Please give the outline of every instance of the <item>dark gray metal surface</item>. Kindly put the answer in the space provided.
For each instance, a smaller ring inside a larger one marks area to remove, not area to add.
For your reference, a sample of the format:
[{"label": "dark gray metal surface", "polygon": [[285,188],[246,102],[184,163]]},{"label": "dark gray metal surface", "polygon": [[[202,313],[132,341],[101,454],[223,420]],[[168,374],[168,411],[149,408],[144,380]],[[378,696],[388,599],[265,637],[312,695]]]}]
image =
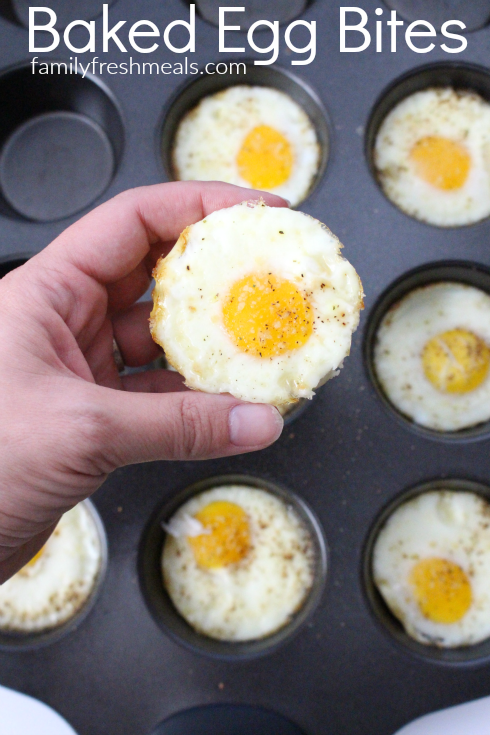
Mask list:
[{"label": "dark gray metal surface", "polygon": [[[453,476],[488,482],[490,467],[489,441],[452,445],[415,435],[386,412],[364,373],[361,345],[366,322],[366,311],[343,372],[321,390],[309,410],[287,429],[278,444],[258,454],[200,463],[157,463],[131,467],[115,472],[93,498],[107,527],[110,566],[98,604],[77,631],[38,652],[0,653],[0,682],[38,697],[58,709],[82,735],[148,735],[158,722],[181,709],[213,702],[250,703],[272,708],[293,720],[309,735],[391,735],[399,726],[423,713],[490,693],[490,662],[451,664],[418,657],[386,633],[372,614],[362,586],[363,551],[369,530],[384,506],[405,489],[428,479]],[[321,520],[330,549],[330,569],[325,596],[310,622],[295,638],[267,657],[247,662],[220,662],[192,653],[166,637],[152,619],[139,590],[136,560],[142,531],[155,508],[185,486],[213,474],[244,472],[277,481],[303,496]],[[317,0],[305,10],[304,19],[317,21],[318,53],[312,65],[292,67],[283,43],[278,62],[311,84],[327,109],[333,130],[327,175],[301,209],[326,222],[345,244],[344,252],[361,275],[366,293],[367,314],[382,290],[405,271],[426,262],[447,259],[471,260],[490,265],[490,221],[462,229],[441,230],[409,219],[388,202],[372,178],[364,154],[364,129],[376,99],[400,74],[427,62],[455,60],[439,49],[420,56],[407,49],[400,33],[397,53],[375,53],[374,44],[361,54],[339,54],[338,22],[340,2]],[[122,76],[103,77],[120,104],[125,125],[125,149],[118,170],[103,199],[130,186],[160,182],[163,169],[156,156],[155,134],[166,103],[185,80],[183,76]],[[42,225],[0,216],[0,256],[40,250],[75,218]],[[143,5],[120,0],[110,8],[113,21],[124,19],[130,24],[146,16],[163,28],[172,20],[186,17],[187,5],[179,0],[148,0]],[[27,58],[27,31],[0,17],[0,65],[2,70]],[[201,64],[218,60],[218,29],[198,19],[196,51],[191,60]],[[487,65],[490,28],[470,33],[468,48],[456,60]],[[150,59],[175,64],[177,56],[161,48]],[[370,30],[374,32],[375,0],[360,0],[370,17]],[[102,60],[121,62],[123,56],[112,49]],[[235,45],[247,45],[242,34]]]}]

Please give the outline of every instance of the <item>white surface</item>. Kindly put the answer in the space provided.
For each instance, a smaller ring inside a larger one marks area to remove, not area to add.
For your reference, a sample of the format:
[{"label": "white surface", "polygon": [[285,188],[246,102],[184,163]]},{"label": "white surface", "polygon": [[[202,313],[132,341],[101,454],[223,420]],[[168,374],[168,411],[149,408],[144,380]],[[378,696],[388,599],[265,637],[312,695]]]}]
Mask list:
[{"label": "white surface", "polygon": [[0,735],[77,735],[70,725],[63,718],[47,705],[31,697],[0,686]]},{"label": "white surface", "polygon": [[426,715],[403,727],[395,735],[490,735],[490,696],[484,698]]}]

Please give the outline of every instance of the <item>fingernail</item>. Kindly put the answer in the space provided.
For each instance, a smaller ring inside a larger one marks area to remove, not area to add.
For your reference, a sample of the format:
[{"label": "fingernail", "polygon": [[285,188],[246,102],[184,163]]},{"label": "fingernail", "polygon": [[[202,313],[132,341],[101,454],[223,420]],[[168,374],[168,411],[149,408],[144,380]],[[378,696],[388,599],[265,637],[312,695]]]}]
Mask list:
[{"label": "fingernail", "polygon": [[231,444],[241,447],[265,447],[277,440],[282,432],[283,420],[277,409],[273,406],[261,404],[241,404],[233,408],[229,415],[229,427]]},{"label": "fingernail", "polygon": [[286,201],[287,204],[290,209],[291,207],[291,201],[286,198],[283,197],[284,201]]}]

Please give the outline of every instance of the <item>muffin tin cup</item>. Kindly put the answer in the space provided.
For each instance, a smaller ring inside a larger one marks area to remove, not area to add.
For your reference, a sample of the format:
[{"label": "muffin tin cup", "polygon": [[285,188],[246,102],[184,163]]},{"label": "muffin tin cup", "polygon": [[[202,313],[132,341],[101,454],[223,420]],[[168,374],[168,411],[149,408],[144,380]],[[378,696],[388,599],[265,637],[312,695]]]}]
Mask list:
[{"label": "muffin tin cup", "polygon": [[[117,102],[107,87],[95,77],[75,73],[33,74],[29,64],[8,69],[0,77],[0,107],[2,111],[0,122],[0,214],[14,219],[38,222],[51,222],[68,217],[86,208],[102,195],[112,181],[121,159],[124,142],[124,132],[122,118]],[[69,66],[70,62],[42,58],[39,63],[62,64]]]},{"label": "muffin tin cup", "polygon": [[447,230],[473,227],[483,221],[488,221],[488,217],[473,223],[459,225],[443,226],[428,223],[411,216],[398,207],[384,192],[375,165],[374,154],[377,135],[383,122],[392,109],[409,96],[417,92],[436,87],[450,87],[456,90],[477,92],[484,100],[490,103],[490,70],[474,64],[455,62],[438,62],[413,69],[395,80],[378,98],[374,105],[366,127],[365,144],[365,156],[373,178],[387,200],[400,212],[405,216],[415,220],[428,227]]},{"label": "muffin tin cup", "polygon": [[196,707],[179,712],[162,722],[152,731],[151,735],[216,735],[223,733],[227,735],[279,735],[305,735],[304,731],[283,716],[271,710],[256,706],[237,704],[215,704]]},{"label": "muffin tin cup", "polygon": [[0,651],[30,651],[45,647],[58,641],[76,630],[94,608],[103,584],[107,569],[108,559],[108,550],[106,534],[102,521],[93,503],[89,500],[84,500],[83,504],[90,514],[95,524],[98,534],[100,546],[101,558],[100,567],[91,591],[87,599],[75,614],[63,623],[55,627],[39,631],[27,632],[10,632],[0,629]]},{"label": "muffin tin cup", "polygon": [[[232,661],[252,659],[270,653],[278,648],[296,634],[315,610],[322,596],[327,574],[327,548],[319,521],[301,498],[283,487],[267,480],[246,475],[237,474],[212,477],[193,484],[167,502],[154,513],[144,532],[139,550],[138,567],[141,591],[151,614],[159,627],[169,636],[195,653],[204,654],[213,658]],[[302,606],[285,626],[264,638],[242,642],[232,642],[217,640],[199,633],[191,627],[177,611],[164,587],[161,566],[161,558],[166,535],[162,523],[169,521],[175,512],[191,497],[216,487],[231,484],[246,485],[270,492],[292,507],[311,534],[315,555],[315,567],[313,584]]]},{"label": "muffin tin cup", "polygon": [[484,265],[468,261],[440,261],[420,266],[402,275],[383,292],[371,310],[365,332],[363,348],[364,366],[370,381],[383,405],[395,420],[416,434],[436,441],[452,443],[466,443],[483,440],[490,438],[490,420],[465,429],[451,432],[434,430],[418,424],[396,408],[386,395],[377,376],[374,361],[374,354],[378,329],[384,316],[392,306],[413,290],[433,283],[444,282],[457,282],[478,288],[490,295],[490,268]]},{"label": "muffin tin cup", "polygon": [[[271,87],[289,95],[308,115],[315,129],[320,149],[320,165],[306,196],[297,206],[301,206],[315,190],[323,178],[327,167],[332,136],[332,130],[327,113],[318,95],[306,82],[289,71],[276,65],[266,66],[255,66],[251,60],[238,59],[247,66],[246,74],[228,73],[222,75],[206,73],[203,69],[198,77],[180,88],[170,100],[157,131],[157,157],[162,162],[165,175],[170,180],[177,180],[173,165],[173,146],[178,127],[185,114],[199,103],[202,98],[224,90],[230,87],[239,85]],[[237,64],[237,58],[230,61]]]},{"label": "muffin tin cup", "polygon": [[368,606],[376,621],[391,640],[415,656],[435,663],[453,666],[466,666],[474,664],[488,663],[490,659],[490,638],[473,645],[454,648],[441,648],[430,645],[425,645],[411,638],[406,632],[402,624],[391,612],[377,588],[373,579],[372,565],[375,542],[383,526],[393,513],[404,503],[418,496],[434,490],[449,490],[469,492],[479,495],[490,502],[490,487],[474,480],[450,478],[452,479],[435,479],[419,484],[404,492],[389,503],[381,512],[371,529],[364,547],[361,583],[363,587]]},{"label": "muffin tin cup", "polygon": [[[240,24],[241,29],[245,31],[249,29],[252,24],[257,21],[266,18],[271,21],[276,20],[281,24],[289,23],[295,19],[305,11],[311,0],[268,0],[266,9],[260,2],[249,2],[247,6],[240,5],[240,2],[231,3],[231,7],[241,6],[242,11],[236,15],[236,22]],[[196,10],[203,19],[212,24],[218,26],[219,24],[219,8],[222,4],[222,0],[196,0]],[[267,26],[259,26],[257,29],[258,33]]]},{"label": "muffin tin cup", "polygon": [[[90,20],[100,15],[102,11],[102,4],[97,0],[79,0],[75,3],[64,0],[50,0],[49,4],[49,8],[55,11],[57,18],[55,26],[58,30],[64,29],[70,23],[75,20]],[[0,0],[0,15],[12,22],[27,28],[29,27],[29,8],[32,4],[27,0]],[[45,13],[39,13],[36,17],[36,24],[41,25],[48,23],[50,17]],[[105,0],[110,7],[116,0]]]},{"label": "muffin tin cup", "polygon": [[447,21],[451,19],[457,19],[463,22],[467,28],[461,29],[457,27],[449,28],[449,32],[467,33],[483,27],[490,21],[490,0],[383,0],[390,9],[397,11],[401,17],[410,22],[423,19],[434,25],[437,31]]}]

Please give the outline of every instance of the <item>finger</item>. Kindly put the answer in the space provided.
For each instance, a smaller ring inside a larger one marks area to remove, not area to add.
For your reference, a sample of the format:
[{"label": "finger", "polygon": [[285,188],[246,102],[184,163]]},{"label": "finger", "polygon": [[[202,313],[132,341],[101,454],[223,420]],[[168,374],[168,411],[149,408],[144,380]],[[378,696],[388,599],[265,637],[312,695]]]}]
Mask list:
[{"label": "finger", "polygon": [[161,355],[161,350],[151,337],[149,326],[149,319],[152,306],[151,302],[140,302],[125,311],[114,316],[112,320],[114,336],[126,366],[136,367],[148,364]]},{"label": "finger", "polygon": [[150,395],[138,393],[118,392],[102,388],[93,388],[97,393],[96,430],[93,449],[114,467],[131,463],[164,459],[173,460],[205,459],[232,455],[262,449],[275,441],[281,434],[283,421],[277,409],[268,405],[242,403],[232,396],[207,394],[194,391]]},{"label": "finger", "polygon": [[108,300],[109,302],[108,307],[110,312],[115,313],[126,309],[143,296],[150,286],[151,280],[151,271],[149,272],[144,262],[141,262],[133,271],[114,283],[108,284],[107,287]]},{"label": "finger", "polygon": [[163,369],[156,369],[126,376],[122,376],[121,381],[124,389],[131,392],[154,393],[167,393],[190,390],[184,385],[184,378],[176,372]]},{"label": "finger", "polygon": [[218,182],[198,182],[191,181],[166,183],[127,191],[98,207],[67,229],[42,252],[44,259],[52,253],[69,262],[90,276],[103,283],[113,283],[132,272],[149,252],[151,245],[175,241],[185,227],[200,220],[213,211],[262,196],[269,206],[287,207],[288,203],[283,199],[274,195]]}]

